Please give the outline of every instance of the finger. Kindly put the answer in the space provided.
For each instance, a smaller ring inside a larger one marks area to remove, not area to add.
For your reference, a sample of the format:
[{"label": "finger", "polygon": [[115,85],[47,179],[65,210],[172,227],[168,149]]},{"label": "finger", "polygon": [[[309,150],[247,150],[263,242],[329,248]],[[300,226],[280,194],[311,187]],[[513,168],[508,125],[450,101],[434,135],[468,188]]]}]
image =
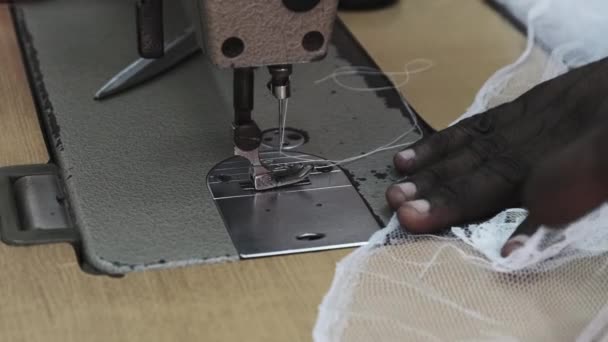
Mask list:
[{"label": "finger", "polygon": [[427,193],[440,184],[471,173],[487,160],[499,154],[509,145],[503,137],[499,134],[495,134],[489,137],[485,137],[474,141],[469,145],[446,159],[420,171],[408,178],[408,182],[391,186],[387,191],[386,196],[388,203],[393,209],[397,209],[405,202],[417,199]]},{"label": "finger", "polygon": [[423,194],[428,192],[439,184],[470,173],[480,164],[479,159],[468,153],[460,153],[452,157],[431,167],[417,173],[407,179],[407,182],[390,186],[385,194],[388,202],[393,209],[398,209],[403,203],[417,199]]},{"label": "finger", "polygon": [[408,178],[407,182],[400,184],[396,184],[389,187],[386,193],[386,197],[388,202],[393,209],[399,208],[404,202],[414,200],[420,197],[420,194],[426,193],[439,184],[470,173],[481,164],[481,159],[468,151],[464,151],[421,171]]},{"label": "finger", "polygon": [[410,177],[411,181],[417,186],[418,193],[423,194],[442,182],[446,182],[471,173],[476,169],[488,161],[503,153],[510,145],[500,133],[475,140],[471,143],[446,159],[435,164],[416,173]]},{"label": "finger", "polygon": [[539,223],[550,226],[560,226],[571,222],[583,216],[605,202],[608,198],[608,123],[602,126],[552,156],[535,169],[526,185],[524,193],[524,203],[529,210],[532,217]]},{"label": "finger", "polygon": [[396,154],[394,158],[394,163],[397,170],[403,173],[412,174],[444,158],[448,155],[469,144],[477,138],[489,135],[493,133],[497,130],[505,127],[516,121],[526,113],[527,104],[525,96],[514,101],[494,108],[485,113],[476,115],[461,121],[454,125],[427,138],[420,141],[411,148]]},{"label": "finger", "polygon": [[[422,140],[413,147],[395,155],[394,162],[397,170],[403,173],[411,174],[434,163],[464,146],[479,136],[489,135],[496,130],[503,130],[508,127],[512,128],[509,133],[503,134],[511,140],[517,140],[528,136],[536,130],[542,130],[547,125],[543,121],[543,117],[536,114],[556,106],[553,102],[561,99],[566,96],[571,89],[572,85],[584,80],[588,80],[590,76],[600,77],[604,75],[596,71],[602,68],[604,62],[598,62],[580,68],[577,72],[567,73],[552,81],[541,83],[522,96],[513,101],[494,108],[486,112],[461,121],[453,126]],[[526,125],[519,124],[523,118],[533,113],[534,123]]]},{"label": "finger", "polygon": [[494,125],[490,116],[482,115],[477,115],[435,134],[423,140],[416,144],[411,148],[396,154],[394,158],[394,164],[397,170],[401,172],[411,174],[441,159],[460,148],[470,143],[473,139],[494,129]]},{"label": "finger", "polygon": [[472,174],[442,184],[425,195],[420,199],[404,203],[397,211],[398,218],[403,227],[412,233],[433,233],[455,225],[461,224],[493,215],[505,208],[515,204],[528,167],[517,159],[509,156],[503,156],[495,159],[485,164]]},{"label": "finger", "polygon": [[387,201],[389,205],[393,210],[397,210],[402,204],[415,198],[417,191],[416,186],[410,182],[404,183],[391,185],[387,190],[385,195]]},{"label": "finger", "polygon": [[507,257],[519,248],[523,247],[526,242],[538,229],[539,225],[530,219],[528,216],[517,228],[502,248],[501,251],[501,257]]}]

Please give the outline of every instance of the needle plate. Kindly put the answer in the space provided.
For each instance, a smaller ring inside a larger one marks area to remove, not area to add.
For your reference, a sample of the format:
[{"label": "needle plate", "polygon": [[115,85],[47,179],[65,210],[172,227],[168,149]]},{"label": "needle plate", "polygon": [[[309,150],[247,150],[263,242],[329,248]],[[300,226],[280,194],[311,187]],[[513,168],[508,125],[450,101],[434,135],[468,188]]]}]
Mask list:
[{"label": "needle plate", "polygon": [[[227,229],[240,257],[249,258],[351,247],[363,245],[379,227],[366,205],[343,171],[337,167],[320,167],[299,183],[288,187],[259,192],[254,190],[249,173],[250,163],[242,157],[233,157],[216,165],[208,174],[207,181],[215,203],[221,214]],[[267,164],[294,162],[301,162],[303,158],[319,161],[318,157],[292,152],[283,152],[282,156],[275,152],[262,152],[261,156]]]}]

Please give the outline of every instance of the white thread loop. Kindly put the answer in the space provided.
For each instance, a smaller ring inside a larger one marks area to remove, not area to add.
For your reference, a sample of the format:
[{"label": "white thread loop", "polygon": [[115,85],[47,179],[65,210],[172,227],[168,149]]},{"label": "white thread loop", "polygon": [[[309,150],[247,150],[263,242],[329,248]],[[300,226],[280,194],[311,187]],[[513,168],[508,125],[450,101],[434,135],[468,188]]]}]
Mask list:
[{"label": "white thread loop", "polygon": [[[410,76],[430,70],[434,65],[433,61],[421,58],[415,59],[405,64],[404,71],[384,72],[374,68],[362,66],[349,66],[337,68],[331,74],[320,79],[313,83],[318,84],[331,80],[339,86],[350,91],[363,92],[375,92],[401,88],[409,82]],[[416,114],[409,104],[398,91],[401,100],[409,115],[412,125],[412,127],[385,144],[375,148],[368,152],[358,155],[336,160],[330,160],[320,159],[312,160],[307,158],[294,156],[290,155],[290,158],[298,160],[297,162],[282,163],[278,162],[270,165],[287,165],[299,163],[322,163],[326,165],[338,166],[360,160],[384,151],[399,149],[403,149],[411,146],[423,138],[424,133],[419,124]],[[353,76],[355,75],[380,76],[386,76],[393,85],[380,87],[353,87],[346,84],[340,80],[340,77]],[[279,130],[284,132],[287,122],[287,106],[285,106],[281,126]],[[414,139],[407,141],[402,141],[407,137],[412,134],[416,136]],[[398,77],[403,77],[403,80],[396,82]],[[279,152],[283,153],[281,147]]]},{"label": "white thread loop", "polygon": [[[352,91],[367,92],[375,92],[394,89],[399,89],[408,84],[411,75],[421,73],[430,70],[434,65],[433,61],[426,59],[415,59],[405,64],[403,71],[384,72],[374,68],[363,66],[347,66],[339,68],[329,75],[315,81],[315,84],[319,84],[331,80],[341,87]],[[379,76],[385,76],[390,80],[393,85],[381,87],[356,87],[348,85],[341,81],[339,77],[350,76],[354,75]],[[403,80],[399,81],[402,76]]]}]

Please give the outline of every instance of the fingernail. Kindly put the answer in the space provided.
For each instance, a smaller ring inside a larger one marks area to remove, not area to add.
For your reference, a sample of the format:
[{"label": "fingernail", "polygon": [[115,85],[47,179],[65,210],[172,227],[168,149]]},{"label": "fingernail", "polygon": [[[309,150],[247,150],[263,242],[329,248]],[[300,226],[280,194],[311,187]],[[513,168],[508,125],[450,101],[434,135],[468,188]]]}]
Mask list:
[{"label": "fingernail", "polygon": [[501,256],[503,257],[507,257],[517,250],[523,247],[528,239],[529,239],[529,237],[525,235],[519,235],[514,237],[513,237],[506,242],[501,251]]},{"label": "fingernail", "polygon": [[425,215],[429,213],[430,209],[430,202],[426,200],[422,199],[420,200],[411,201],[406,203],[405,204],[405,205],[415,210],[418,214]]},{"label": "fingernail", "polygon": [[410,161],[414,159],[416,155],[414,150],[412,149],[408,149],[398,153],[398,158],[399,158],[403,161]]},{"label": "fingernail", "polygon": [[398,184],[399,189],[400,189],[407,199],[414,199],[412,198],[416,195],[417,189],[416,184],[409,182],[406,183]]},{"label": "fingernail", "polygon": [[392,185],[392,186],[388,188],[386,195],[387,200],[390,206],[394,209],[398,209],[403,203],[407,201],[407,197],[398,185]]},{"label": "fingernail", "polygon": [[396,154],[395,159],[395,163],[398,168],[405,169],[411,167],[413,163],[416,156],[416,152],[412,149],[408,149],[403,151]]}]

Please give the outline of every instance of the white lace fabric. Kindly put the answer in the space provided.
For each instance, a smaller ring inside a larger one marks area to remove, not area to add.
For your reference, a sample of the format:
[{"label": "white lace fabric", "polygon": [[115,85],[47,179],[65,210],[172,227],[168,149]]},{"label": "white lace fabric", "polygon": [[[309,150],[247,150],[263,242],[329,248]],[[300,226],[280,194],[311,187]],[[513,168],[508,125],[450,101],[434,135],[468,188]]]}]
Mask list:
[{"label": "white lace fabric", "polygon": [[[590,329],[592,321],[608,300],[608,273],[605,267],[608,260],[604,255],[574,259],[555,268],[545,269],[541,267],[512,272],[496,272],[480,252],[456,237],[410,236],[394,228],[394,224],[373,236],[369,244],[359,249],[338,264],[332,289],[322,304],[314,334],[316,341],[575,341],[586,329]],[[601,326],[606,322],[601,320],[594,325]]]},{"label": "white lace fabric", "polygon": [[[506,258],[500,256],[500,248],[527,214],[523,209],[508,209],[487,222],[454,228],[444,236],[413,236],[404,232],[394,217],[386,228],[376,233],[367,245],[358,249],[338,264],[334,281],[320,308],[314,335],[316,341],[603,341],[608,329],[608,284],[608,203],[593,212],[563,229],[541,228],[526,242],[525,246]],[[512,64],[498,71],[482,87],[470,108],[460,119],[476,114],[516,98],[537,84],[608,55],[608,0],[496,0],[528,25],[528,45],[521,57]]]}]

